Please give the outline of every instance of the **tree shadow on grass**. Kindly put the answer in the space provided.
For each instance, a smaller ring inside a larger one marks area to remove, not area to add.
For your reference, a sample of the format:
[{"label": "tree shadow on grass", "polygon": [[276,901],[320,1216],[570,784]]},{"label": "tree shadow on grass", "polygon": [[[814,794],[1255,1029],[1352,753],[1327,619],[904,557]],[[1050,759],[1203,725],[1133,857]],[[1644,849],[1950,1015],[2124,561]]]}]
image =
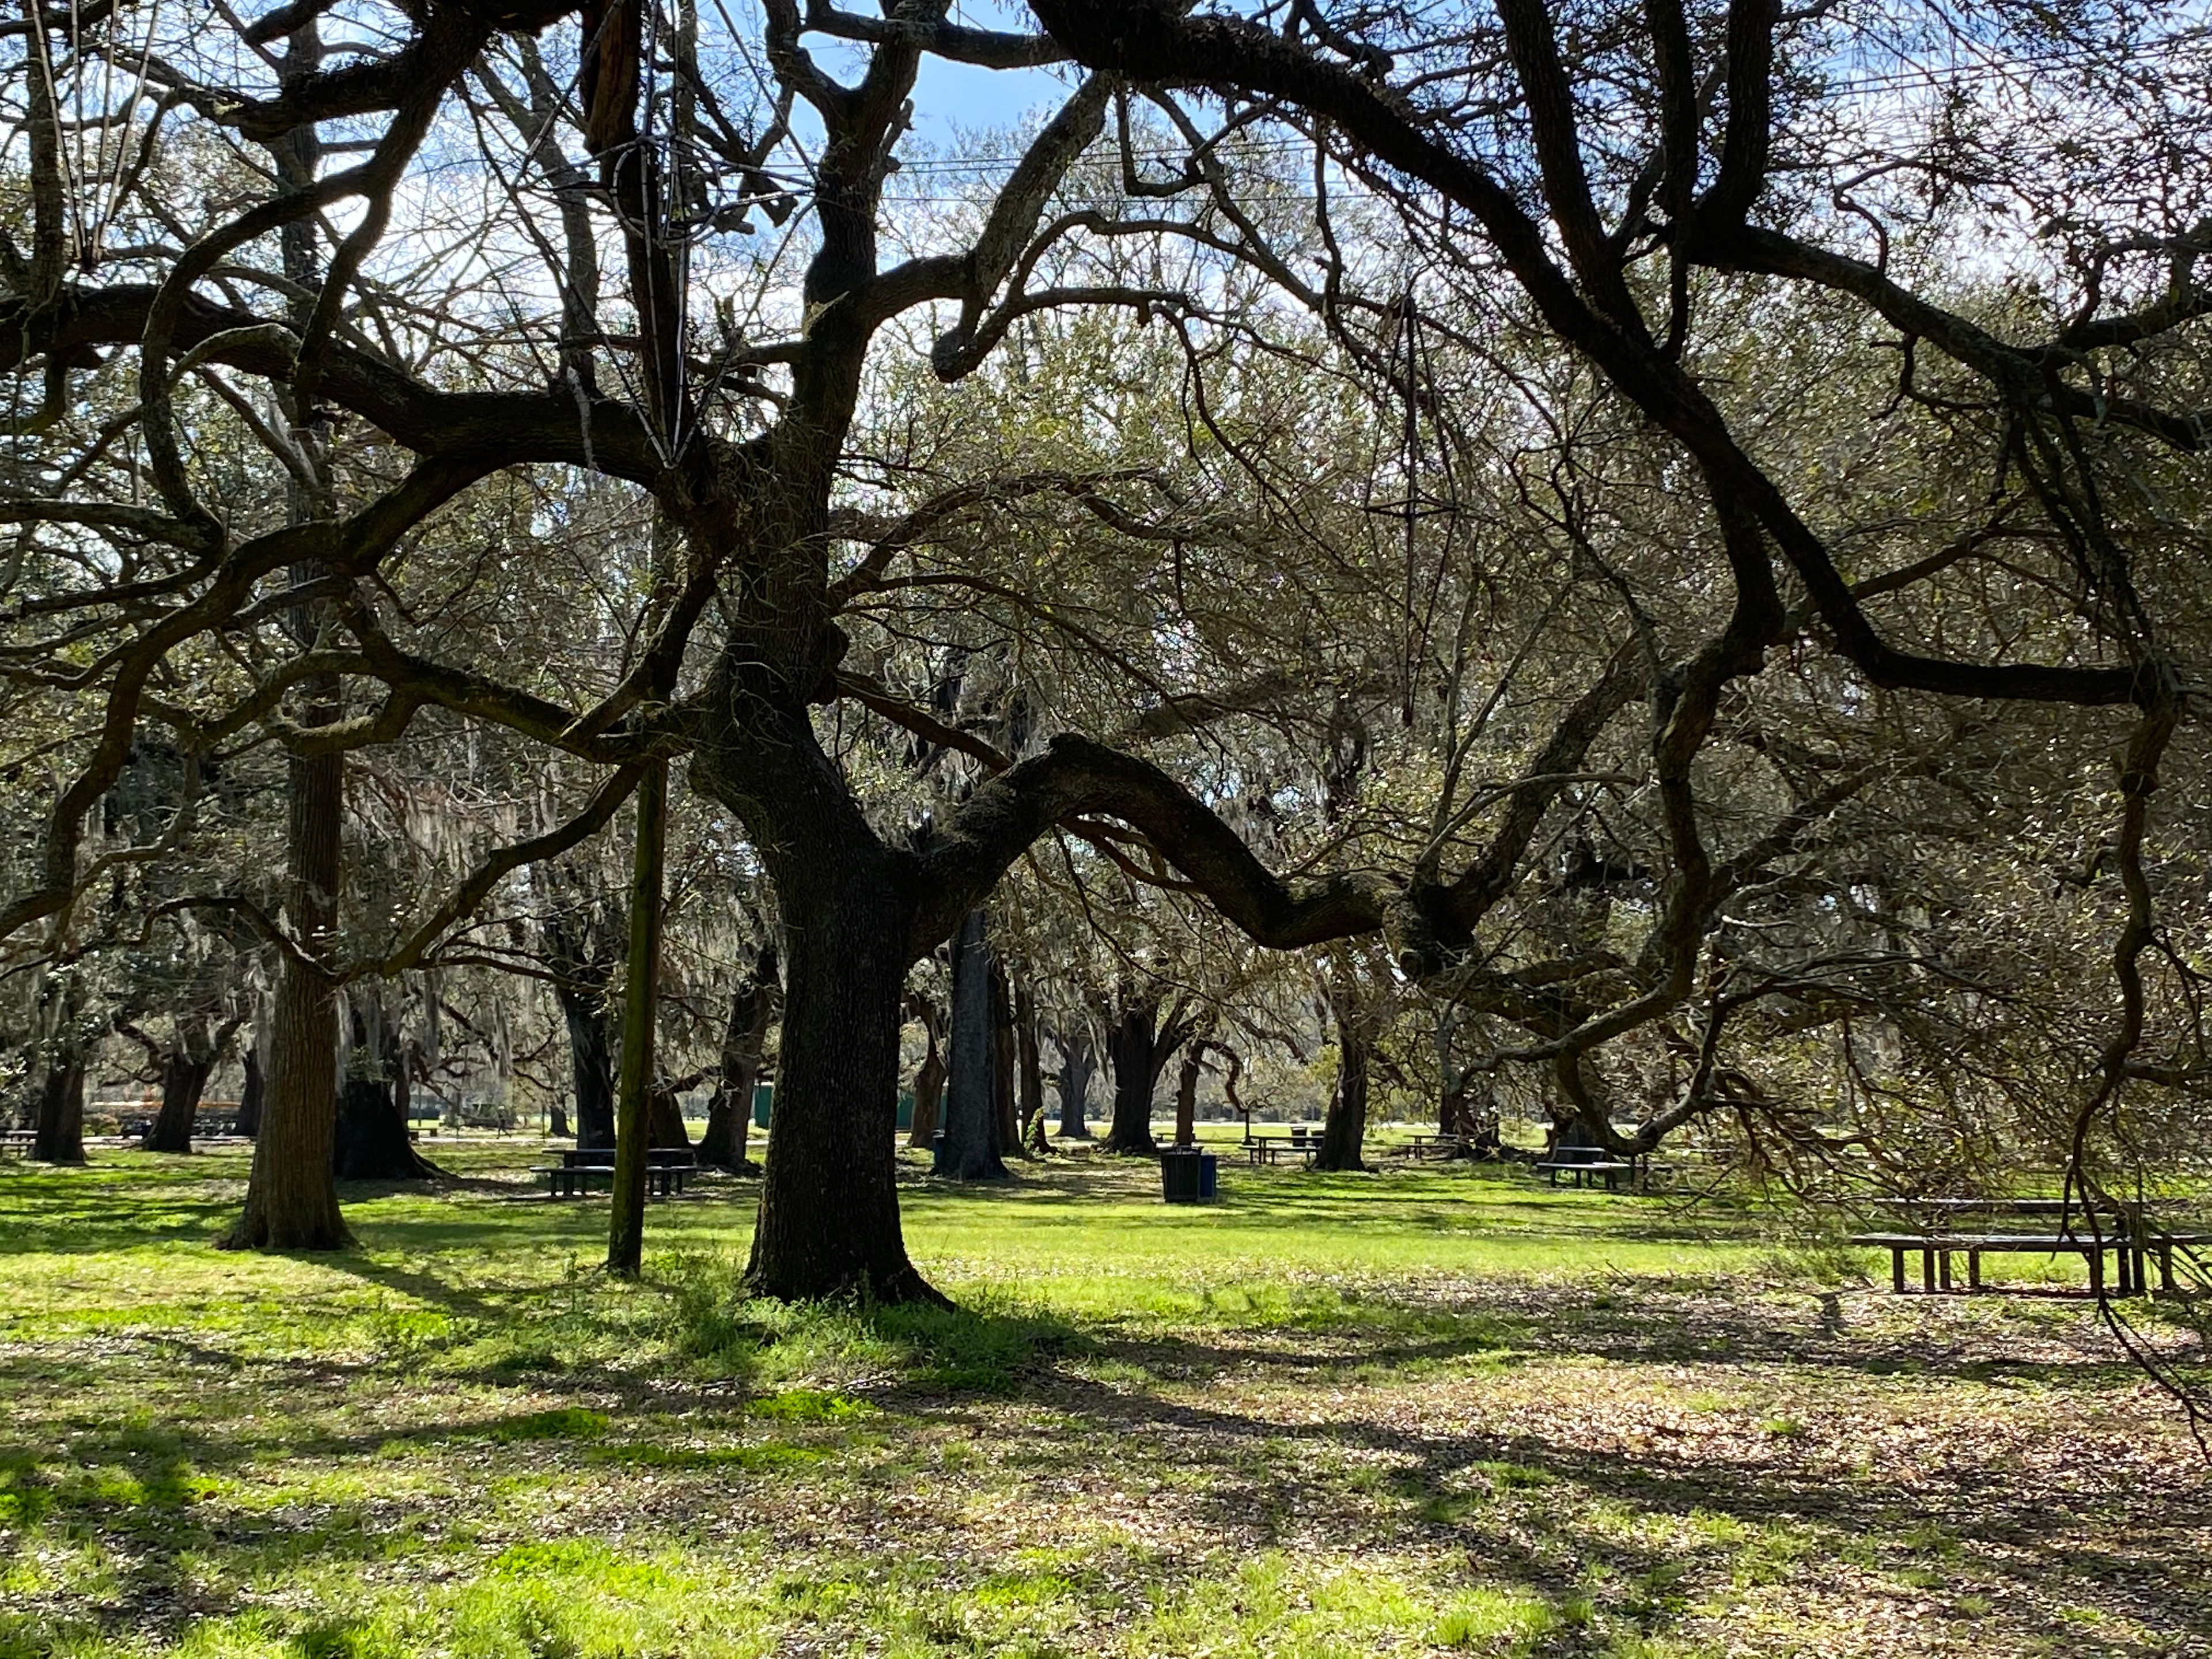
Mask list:
[{"label": "tree shadow on grass", "polygon": [[[1109,1449],[1125,1480],[1175,1480],[1197,1471],[1190,1500],[1204,1528],[1272,1549],[1322,1536],[1350,1553],[1426,1544],[1563,1596],[1595,1582],[1613,1585],[1645,1635],[1663,1634],[1685,1609],[1669,1587],[1709,1565],[1715,1549],[1735,1549],[1738,1577],[1836,1569],[1899,1579],[1876,1594],[1911,1600],[1916,1574],[1985,1590],[2008,1633],[2027,1649],[2050,1632],[2054,1611],[2096,1593],[2165,1637],[2212,1634],[2212,1608],[2189,1573],[2212,1531],[2212,1491],[2178,1473],[2151,1483],[2105,1469],[2087,1442],[2069,1471],[2025,1474],[2002,1435],[1986,1450],[1966,1445],[1908,1480],[1855,1470],[1837,1458],[1806,1458],[1787,1437],[1757,1450],[1722,1450],[1659,1435],[1648,1445],[1606,1444],[1588,1424],[1466,1430],[1346,1411],[1321,1420],[1279,1401],[1273,1416],[1086,1382],[1054,1398],[1095,1449]],[[1385,1482],[1352,1477],[1388,1468]]]}]

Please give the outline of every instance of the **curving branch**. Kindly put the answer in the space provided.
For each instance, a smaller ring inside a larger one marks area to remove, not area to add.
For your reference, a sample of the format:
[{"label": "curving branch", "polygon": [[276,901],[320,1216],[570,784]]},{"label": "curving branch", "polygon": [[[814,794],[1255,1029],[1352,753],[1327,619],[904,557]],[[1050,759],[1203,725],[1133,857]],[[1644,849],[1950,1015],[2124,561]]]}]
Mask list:
[{"label": "curving branch", "polygon": [[1391,913],[1399,890],[1379,875],[1341,874],[1307,882],[1287,883],[1267,869],[1231,828],[1176,780],[1158,768],[1079,736],[1053,738],[1045,754],[1021,763],[979,787],[921,858],[921,896],[908,947],[915,957],[936,948],[1024,850],[1060,823],[1091,814],[1109,814],[1137,830],[1229,920],[1261,945],[1287,949],[1380,930]]}]

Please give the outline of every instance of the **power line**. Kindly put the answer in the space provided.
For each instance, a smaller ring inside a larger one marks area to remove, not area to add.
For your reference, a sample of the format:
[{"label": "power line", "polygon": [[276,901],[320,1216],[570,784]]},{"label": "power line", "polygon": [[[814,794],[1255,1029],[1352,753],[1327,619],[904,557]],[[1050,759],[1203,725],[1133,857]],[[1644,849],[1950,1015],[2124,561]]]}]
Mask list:
[{"label": "power line", "polygon": [[[2024,56],[2002,61],[1976,60],[1944,65],[1916,66],[1823,82],[1819,90],[1822,98],[1835,98],[1887,91],[1941,90],[1954,87],[2014,82],[2039,72],[2101,65],[2112,62],[2110,52],[2094,47]],[[2132,67],[2169,64],[2212,70],[2212,30],[2199,29],[2129,52],[2126,61]],[[963,157],[937,156],[900,161],[900,173],[928,176],[959,176],[996,168],[1012,169],[1024,160],[1024,151]],[[1218,152],[1225,158],[1302,155],[1311,152],[1311,142],[1302,138],[1254,138],[1240,142]],[[1133,151],[1135,161],[1164,166],[1188,161],[1188,148]]]}]

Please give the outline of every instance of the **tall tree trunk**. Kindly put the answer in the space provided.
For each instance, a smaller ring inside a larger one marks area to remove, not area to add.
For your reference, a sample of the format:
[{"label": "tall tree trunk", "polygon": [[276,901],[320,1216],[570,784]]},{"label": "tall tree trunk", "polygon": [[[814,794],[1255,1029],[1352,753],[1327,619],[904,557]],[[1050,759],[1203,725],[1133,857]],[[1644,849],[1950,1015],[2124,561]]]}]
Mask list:
[{"label": "tall tree trunk", "polygon": [[708,1126],[697,1149],[700,1163],[738,1172],[752,1169],[748,1152],[752,1097],[760,1073],[767,1035],[774,1019],[780,981],[775,946],[763,945],[753,968],[734,992],[720,1055],[720,1075],[709,1104]]},{"label": "tall tree trunk", "polygon": [[945,1108],[945,1134],[936,1163],[937,1172],[963,1182],[1006,1179],[1009,1176],[1000,1156],[1002,1069],[997,1011],[1001,996],[997,963],[988,943],[987,912],[980,907],[966,915],[954,945],[949,1073]]},{"label": "tall tree trunk", "polygon": [[405,1108],[404,1046],[383,1001],[384,988],[380,981],[359,982],[349,1001],[353,1038],[347,1073],[338,1093],[331,1156],[332,1175],[343,1180],[401,1181],[430,1179],[442,1173],[418,1154],[410,1138]]},{"label": "tall tree trunk", "polygon": [[556,983],[556,994],[562,1012],[569,1038],[572,1086],[575,1096],[575,1133],[580,1149],[611,1149],[615,1143],[614,1038],[605,1001],[587,992],[569,989]]},{"label": "tall tree trunk", "polygon": [[1018,1112],[1022,1127],[1022,1143],[1032,1155],[1042,1156],[1049,1152],[1037,1018],[1032,994],[1026,982],[1016,986],[1013,1012],[1019,1082]]},{"label": "tall tree trunk", "polygon": [[991,978],[993,1095],[997,1129],[997,1145],[1001,1153],[1025,1155],[1023,1145],[1023,1122],[1018,1097],[1019,1048],[1015,1014],[1006,963],[994,954]]},{"label": "tall tree trunk", "polygon": [[1058,1086],[1060,1105],[1059,1134],[1062,1139],[1091,1139],[1086,1120],[1086,1107],[1090,1081],[1096,1070],[1096,1055],[1087,1025],[1079,1024],[1072,1034],[1064,1030],[1055,1035],[1062,1056]]},{"label": "tall tree trunk", "polygon": [[694,1151],[678,1091],[665,1082],[656,1082],[647,1091],[644,1144],[649,1151]]},{"label": "tall tree trunk", "polygon": [[1364,1170],[1363,1151],[1368,1109],[1370,1043],[1359,1014],[1349,1005],[1352,993],[1339,990],[1335,998],[1340,1061],[1336,1087],[1331,1097],[1320,1148],[1313,1163],[1316,1170],[1343,1171]]},{"label": "tall tree trunk", "polygon": [[[336,754],[291,757],[288,826],[287,919],[306,958],[285,953],[274,1000],[268,1091],[243,1212],[228,1240],[235,1248],[280,1250],[335,1250],[351,1242],[340,1212],[333,1174],[338,1066],[336,993],[323,964],[335,952],[340,866],[341,757]],[[335,687],[325,684],[313,720],[335,716]]]},{"label": "tall tree trunk", "polygon": [[[319,1250],[340,1249],[351,1242],[339,1209],[332,1171],[339,1061],[335,988],[329,969],[336,959],[342,871],[343,753],[291,755],[288,763],[286,917],[298,950],[283,953],[273,1012],[268,1096],[241,1215],[226,1240],[233,1248]],[[292,306],[295,326],[305,326],[320,273],[314,222],[303,219],[287,225],[280,234],[284,268],[301,295]],[[270,146],[280,179],[289,188],[307,188],[316,178],[321,148],[312,123],[303,123]],[[343,712],[337,677],[318,675],[301,685],[301,722],[310,727],[334,722]],[[291,33],[281,80],[291,84],[317,72],[322,56],[316,23],[311,19]],[[287,621],[301,649],[311,649],[321,632],[316,608],[301,606]],[[317,463],[325,434],[308,410],[286,410]],[[314,517],[314,505],[295,480],[288,516],[297,525]],[[306,586],[326,574],[320,562],[303,562],[289,569],[295,586]]]},{"label": "tall tree trunk", "polygon": [[260,1063],[260,1049],[258,1042],[247,1048],[241,1060],[242,1077],[236,1130],[240,1135],[249,1139],[256,1138],[259,1132],[265,1097],[265,1077]]},{"label": "tall tree trunk", "polygon": [[204,1016],[188,1015],[179,1018],[175,1036],[164,1057],[160,1111],[141,1141],[142,1150],[177,1153],[190,1152],[197,1115],[208,1079],[219,1057]]},{"label": "tall tree trunk", "polygon": [[1196,1096],[1202,1073],[1206,1043],[1194,1041],[1187,1048],[1177,1082],[1175,1146],[1187,1148],[1195,1145],[1195,1108]]},{"label": "tall tree trunk", "polygon": [[[900,1014],[907,970],[912,899],[902,879],[905,866],[874,836],[799,718],[792,719],[763,760],[771,764],[797,752],[807,761],[806,775],[789,776],[778,803],[796,834],[759,838],[776,888],[786,939],[787,976],[775,1127],[769,1144],[747,1283],[757,1293],[792,1300],[855,1293],[878,1303],[942,1299],[915,1270],[905,1251],[897,1201],[895,1122],[900,1068]],[[741,785],[723,775],[710,755],[708,771],[720,797],[750,793],[750,778]]]},{"label": "tall tree trunk", "polygon": [[86,1075],[85,1044],[76,1019],[66,1019],[49,1052],[47,1066],[39,1098],[35,1136],[31,1155],[35,1160],[56,1164],[82,1165],[88,1161],[82,1139]]},{"label": "tall tree trunk", "polygon": [[925,1030],[926,1054],[916,1073],[914,1086],[915,1103],[908,1144],[912,1149],[930,1150],[933,1147],[940,1121],[940,1107],[948,1074],[940,1042],[941,1016],[933,1001],[917,998],[914,1009]]},{"label": "tall tree trunk", "polygon": [[662,916],[662,876],[666,831],[668,765],[665,758],[656,758],[647,769],[637,798],[630,915],[608,1264],[617,1275],[634,1278],[641,1273],[649,1128],[648,1095],[654,1085],[654,1052]]},{"label": "tall tree trunk", "polygon": [[1103,1150],[1121,1155],[1155,1156],[1158,1149],[1151,1130],[1153,1086],[1156,1080],[1157,1006],[1150,1003],[1128,1005],[1109,1036],[1109,1054],[1115,1085],[1112,1119]]}]

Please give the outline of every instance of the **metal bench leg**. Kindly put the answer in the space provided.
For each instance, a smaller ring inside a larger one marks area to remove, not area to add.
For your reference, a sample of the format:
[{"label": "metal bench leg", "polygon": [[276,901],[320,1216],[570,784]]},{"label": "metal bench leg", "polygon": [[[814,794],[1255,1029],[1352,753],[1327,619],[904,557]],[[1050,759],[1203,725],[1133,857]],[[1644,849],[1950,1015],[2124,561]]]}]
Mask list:
[{"label": "metal bench leg", "polygon": [[1948,1249],[1939,1251],[1939,1276],[1941,1289],[1948,1294],[1953,1288],[1951,1251]]},{"label": "metal bench leg", "polygon": [[1922,1249],[1922,1258],[1923,1293],[1933,1294],[1936,1291],[1936,1252],[1932,1247]]},{"label": "metal bench leg", "polygon": [[2104,1289],[2104,1250],[2102,1245],[2094,1243],[2085,1250],[2088,1266],[2090,1286],[2093,1295],[2102,1296]]},{"label": "metal bench leg", "polygon": [[1970,1292],[1981,1289],[1981,1252],[1978,1249],[1971,1249],[1967,1251],[1968,1285]]},{"label": "metal bench leg", "polygon": [[1903,1246],[1893,1246],[1893,1290],[1894,1294],[1903,1295],[1905,1290],[1905,1249]]}]

